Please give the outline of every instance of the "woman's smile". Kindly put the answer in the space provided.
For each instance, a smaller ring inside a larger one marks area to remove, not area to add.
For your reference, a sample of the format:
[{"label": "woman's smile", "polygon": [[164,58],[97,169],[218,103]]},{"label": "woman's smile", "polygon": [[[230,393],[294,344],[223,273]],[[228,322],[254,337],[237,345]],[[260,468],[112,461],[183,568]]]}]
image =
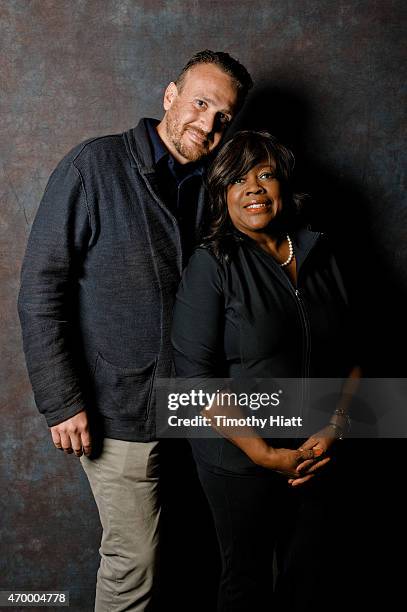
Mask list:
[{"label": "woman's smile", "polygon": [[249,212],[256,214],[263,213],[269,210],[272,205],[272,202],[268,199],[263,201],[254,199],[250,203],[245,205],[244,208]]},{"label": "woman's smile", "polygon": [[279,213],[282,207],[280,184],[275,175],[275,171],[267,158],[252,167],[246,174],[235,179],[229,186],[227,192],[227,205],[230,218],[235,227],[244,233],[250,234],[266,229],[269,224]]}]

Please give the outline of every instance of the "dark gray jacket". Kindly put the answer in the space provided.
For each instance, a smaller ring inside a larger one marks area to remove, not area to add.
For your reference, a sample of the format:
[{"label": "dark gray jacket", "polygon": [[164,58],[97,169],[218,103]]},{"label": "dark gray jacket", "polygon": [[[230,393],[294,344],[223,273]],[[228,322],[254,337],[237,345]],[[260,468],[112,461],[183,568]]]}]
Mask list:
[{"label": "dark gray jacket", "polygon": [[[105,436],[124,440],[147,441],[155,438],[154,403],[151,398],[154,378],[171,376],[170,328],[174,299],[182,271],[182,253],[179,229],[176,220],[159,196],[150,142],[147,135],[145,120],[141,120],[137,127],[122,134],[96,138],[79,145],[64,158],[51,176],[33,225],[22,269],[22,281],[18,304],[28,370],[38,408],[45,416],[49,426],[60,423],[85,408],[102,423]],[[198,204],[197,227],[202,216],[204,196],[202,187]]]}]

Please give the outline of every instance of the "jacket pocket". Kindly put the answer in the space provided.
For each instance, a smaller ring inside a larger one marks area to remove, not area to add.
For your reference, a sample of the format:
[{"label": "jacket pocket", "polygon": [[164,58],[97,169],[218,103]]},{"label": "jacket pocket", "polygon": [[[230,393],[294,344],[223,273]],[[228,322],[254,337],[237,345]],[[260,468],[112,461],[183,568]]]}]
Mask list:
[{"label": "jacket pocket", "polygon": [[152,399],[152,395],[157,359],[150,362],[142,368],[125,368],[114,365],[108,362],[98,353],[95,366],[94,377],[94,384],[98,411],[103,415],[109,418],[132,419],[130,420],[146,421],[148,417]]}]

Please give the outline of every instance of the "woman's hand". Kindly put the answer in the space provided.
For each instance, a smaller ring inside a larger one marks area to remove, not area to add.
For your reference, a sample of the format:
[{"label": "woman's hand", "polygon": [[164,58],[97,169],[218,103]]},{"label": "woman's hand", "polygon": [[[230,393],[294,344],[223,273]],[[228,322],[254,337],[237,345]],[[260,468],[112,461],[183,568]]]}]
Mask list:
[{"label": "woman's hand", "polygon": [[[294,487],[307,482],[318,470],[329,462],[330,458],[326,456],[327,453],[336,439],[333,428],[328,426],[314,434],[305,442],[301,446],[298,450],[302,451],[310,449],[314,451],[314,459],[307,459],[297,465],[297,472],[302,475],[293,479],[289,479],[289,484]],[[317,458],[321,456],[321,460]]]},{"label": "woman's hand", "polygon": [[300,449],[294,450],[283,448],[273,448],[267,446],[265,452],[258,458],[254,460],[256,464],[275,471],[287,477],[296,478],[300,475],[298,468],[299,465],[308,465],[313,463],[313,461],[319,452],[318,450],[314,451],[312,447],[307,448],[303,445]]}]

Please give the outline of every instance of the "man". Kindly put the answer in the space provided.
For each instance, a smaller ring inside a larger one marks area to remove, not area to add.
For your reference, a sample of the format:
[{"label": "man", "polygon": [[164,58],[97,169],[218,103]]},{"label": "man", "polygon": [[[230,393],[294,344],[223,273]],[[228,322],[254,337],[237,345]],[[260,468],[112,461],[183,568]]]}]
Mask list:
[{"label": "man", "polygon": [[[164,116],[161,122],[143,118],[136,128],[122,134],[92,139],[78,146],[64,158],[51,176],[33,226],[23,266],[19,306],[27,365],[38,408],[45,415],[55,447],[80,456],[98,506],[103,532],[96,593],[96,611],[100,612],[151,610],[160,514],[158,491],[158,443],[156,439],[152,389],[155,378],[171,376],[172,366],[169,336],[173,303],[182,268],[192,250],[202,216],[204,203],[202,180],[205,158],[217,148],[226,128],[243,102],[252,82],[246,69],[227,54],[206,50],[191,57],[176,81],[169,84],[164,95]],[[95,447],[103,438],[103,447],[96,452]]]}]

